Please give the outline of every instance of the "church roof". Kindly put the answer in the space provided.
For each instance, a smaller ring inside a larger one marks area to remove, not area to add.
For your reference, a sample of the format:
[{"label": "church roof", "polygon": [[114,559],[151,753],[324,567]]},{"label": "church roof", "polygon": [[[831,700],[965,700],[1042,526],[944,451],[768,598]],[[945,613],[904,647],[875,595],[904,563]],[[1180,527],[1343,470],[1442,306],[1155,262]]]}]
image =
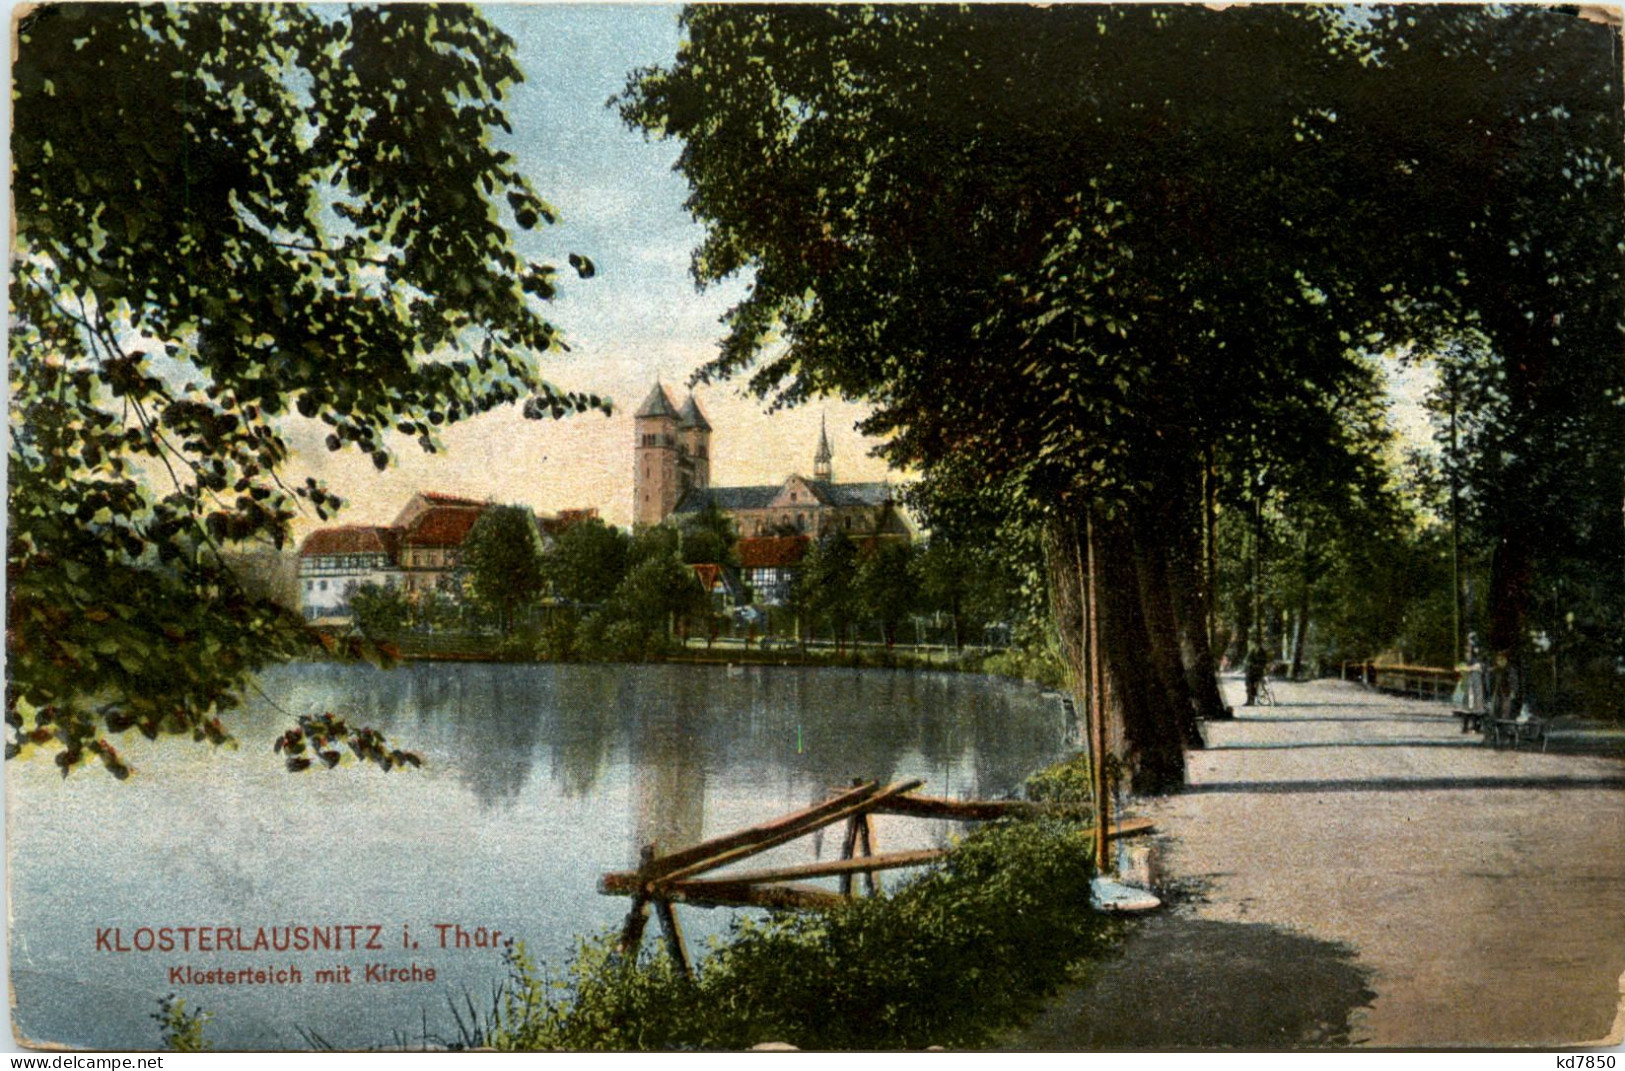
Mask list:
[{"label": "church roof", "polygon": [[831,506],[880,506],[894,501],[894,495],[890,484],[883,482],[849,483],[838,483],[830,481],[808,480],[808,485],[824,504]]},{"label": "church roof", "polygon": [[691,393],[687,398],[679,415],[679,423],[685,427],[693,427],[706,432],[713,430],[697,403],[694,397]]},{"label": "church roof", "polygon": [[657,381],[651,391],[635,414],[635,418],[664,417],[678,417],[677,412],[663,386]]},{"label": "church roof", "polygon": [[675,513],[700,513],[713,503],[717,509],[726,512],[767,508],[781,490],[780,485],[761,485],[757,486],[694,488],[689,490],[675,508]]},{"label": "church roof", "polygon": [[[768,508],[778,496],[784,485],[757,485],[736,487],[716,486],[689,490],[675,508],[675,513],[700,513],[713,503],[720,511],[728,512]],[[895,501],[893,488],[886,482],[856,483],[840,483],[802,478],[820,505],[828,507],[879,507]]]}]

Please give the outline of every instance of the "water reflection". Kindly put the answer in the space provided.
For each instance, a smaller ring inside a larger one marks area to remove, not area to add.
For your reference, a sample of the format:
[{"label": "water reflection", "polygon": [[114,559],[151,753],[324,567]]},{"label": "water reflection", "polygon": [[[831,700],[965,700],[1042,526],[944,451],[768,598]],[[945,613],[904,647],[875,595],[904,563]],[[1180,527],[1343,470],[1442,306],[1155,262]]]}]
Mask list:
[{"label": "water reflection", "polygon": [[[193,924],[200,919],[251,926],[317,916],[397,923],[459,920],[523,935],[535,953],[558,968],[579,936],[617,924],[627,905],[595,891],[600,874],[632,865],[646,842],[668,851],[810,805],[854,781],[920,777],[934,796],[999,796],[1066,748],[1060,710],[1035,689],[969,676],[765,667],[737,673],[692,666],[407,665],[396,669],[310,664],[281,667],[260,679],[263,695],[233,721],[242,749],[210,755],[175,745],[131,744],[139,776],[124,784],[86,777],[63,782],[47,760],[8,766],[13,964],[21,1024],[37,1038],[99,1048],[145,1048],[154,1042],[148,1006],[164,988],[159,964],[136,957],[84,957],[85,936],[106,925]],[[340,1046],[371,1045],[444,1012],[444,992],[486,993],[503,972],[499,958],[423,951],[414,954],[441,972],[435,989],[187,992],[210,1007],[221,1048],[296,1045],[285,1024],[298,1020]],[[363,769],[288,775],[268,743],[294,716],[330,710],[374,727],[427,759],[423,770],[389,775]],[[941,845],[951,831],[944,822],[879,818],[878,851]],[[839,851],[841,828],[775,849],[762,863],[807,861]],[[730,913],[699,911],[683,919],[694,943],[727,928]],[[312,852],[312,829],[343,829],[342,839]],[[75,852],[59,849],[63,828],[75,829]],[[102,995],[112,990],[132,995],[115,1009]]]}]

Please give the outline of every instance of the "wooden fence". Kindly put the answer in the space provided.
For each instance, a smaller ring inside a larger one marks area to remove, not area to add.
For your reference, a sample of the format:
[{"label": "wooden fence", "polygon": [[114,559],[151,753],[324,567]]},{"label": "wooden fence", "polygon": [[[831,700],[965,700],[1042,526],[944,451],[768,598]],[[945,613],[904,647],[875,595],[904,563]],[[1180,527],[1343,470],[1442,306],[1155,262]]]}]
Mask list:
[{"label": "wooden fence", "polygon": [[1460,676],[1459,670],[1454,669],[1365,662],[1367,663],[1343,663],[1342,679],[1359,681],[1384,692],[1437,700],[1447,700],[1452,696]]},{"label": "wooden fence", "polygon": [[[673,959],[686,974],[693,970],[673,905],[740,906],[787,910],[836,906],[855,894],[856,879],[861,876],[868,895],[879,894],[876,872],[925,865],[945,856],[946,848],[877,853],[872,817],[881,814],[967,821],[979,821],[1058,810],[1058,806],[1013,800],[954,800],[914,795],[924,782],[915,778],[882,787],[876,782],[860,783],[820,804],[662,856],[653,843],[643,848],[637,870],[607,873],[600,878],[599,892],[633,898],[623,929],[620,944],[625,963],[635,962],[652,906]],[[718,876],[712,872],[842,821],[846,826],[840,859],[732,872]],[[1150,832],[1152,821],[1138,818],[1108,828],[1109,838]],[[792,882],[838,876],[840,892]]]}]

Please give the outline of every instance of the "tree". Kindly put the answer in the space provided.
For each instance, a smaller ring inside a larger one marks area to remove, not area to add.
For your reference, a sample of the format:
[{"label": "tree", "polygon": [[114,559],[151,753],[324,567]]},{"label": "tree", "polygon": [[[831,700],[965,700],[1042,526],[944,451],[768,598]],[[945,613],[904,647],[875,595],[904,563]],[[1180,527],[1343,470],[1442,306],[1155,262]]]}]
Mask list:
[{"label": "tree", "polygon": [[[556,270],[518,254],[513,236],[554,215],[489,135],[507,127],[502,95],[519,77],[510,41],[466,7],[351,7],[65,4],[39,7],[18,21],[14,76],[9,585],[8,756],[28,747],[54,748],[64,772],[96,755],[112,768],[110,737],[131,730],[217,741],[250,673],[313,642],[296,617],[245,593],[221,557],[235,543],[285,543],[296,508],[329,517],[341,502],[314,479],[291,489],[280,480],[295,419],[326,424],[328,448],[364,450],[381,469],[389,464],[392,432],[435,451],[439,427],[498,406],[523,402],[527,417],[556,416],[601,404],[597,398],[560,392],[538,376],[538,356],[561,345],[539,309],[557,290]],[[592,274],[591,262],[571,254],[579,274]]]},{"label": "tree", "polygon": [[510,505],[487,508],[470,530],[463,545],[461,563],[475,601],[495,614],[499,628],[505,635],[513,631],[518,609],[539,597],[544,585],[543,547],[535,516],[526,506]]},{"label": "tree", "polygon": [[1625,112],[1616,27],[1591,22],[1566,8],[1384,8],[1366,29],[1375,58],[1372,75],[1391,91],[1348,100],[1347,118],[1372,131],[1383,150],[1351,161],[1394,217],[1404,205],[1405,241],[1384,247],[1393,282],[1435,315],[1444,372],[1458,393],[1462,440],[1451,460],[1452,474],[1465,492],[1469,542],[1489,558],[1486,645],[1499,658],[1527,664],[1536,625],[1550,636],[1568,633],[1571,612],[1582,623],[1573,640],[1607,662],[1620,656],[1624,539],[1617,506],[1625,497],[1625,454],[1601,445],[1625,442],[1625,364],[1618,356],[1625,305],[1625,214],[1621,210],[1621,143],[1625,136]]},{"label": "tree", "polygon": [[714,563],[738,568],[740,564],[737,548],[738,533],[735,524],[713,501],[708,501],[704,509],[696,513],[684,515],[679,522],[683,560],[690,564]]},{"label": "tree", "polygon": [[812,543],[801,562],[794,581],[796,592],[794,601],[811,620],[827,620],[833,634],[838,653],[843,651],[852,622],[859,610],[859,599],[856,588],[858,572],[858,553],[856,547],[843,531],[833,530],[822,535]]},{"label": "tree", "polygon": [[607,602],[583,623],[583,630],[589,637],[589,643],[605,653],[620,657],[642,658],[661,650],[669,645],[673,631],[684,631],[690,618],[710,612],[710,600],[693,571],[674,553],[647,555],[632,568]]},{"label": "tree", "polygon": [[951,484],[979,480],[1029,527],[1047,529],[1048,570],[1061,629],[1081,635],[1085,558],[1103,560],[1101,615],[1113,742],[1139,791],[1168,791],[1183,783],[1183,747],[1200,745],[1194,717],[1221,715],[1200,592],[1202,460],[1219,452],[1337,450],[1335,410],[1366,385],[1353,345],[1393,315],[1392,300],[1364,272],[1360,212],[1333,168],[1337,116],[1326,109],[1327,80],[1358,69],[1338,53],[1330,18],[1299,10],[1260,9],[797,6],[793,8],[689,8],[686,46],[671,68],[639,72],[621,100],[628,123],[684,141],[678,168],[691,182],[690,208],[708,227],[694,264],[702,284],[750,268],[755,284],[727,319],[729,333],[705,376],[749,375],[753,388],[789,404],[824,392],[867,398],[878,406],[865,430],[887,437],[887,457]]},{"label": "tree", "polygon": [[917,603],[917,589],[912,568],[914,553],[907,543],[885,542],[860,559],[854,584],[863,615],[878,623],[888,650],[896,644],[898,627],[910,618]]},{"label": "tree", "polygon": [[597,604],[609,598],[626,574],[630,542],[625,533],[595,517],[588,517],[571,525],[562,532],[544,558],[544,571],[551,590],[559,598],[578,603]]},{"label": "tree", "polygon": [[411,608],[401,590],[395,586],[366,583],[358,586],[348,599],[357,627],[365,636],[375,639],[393,639],[405,630],[411,613]]}]

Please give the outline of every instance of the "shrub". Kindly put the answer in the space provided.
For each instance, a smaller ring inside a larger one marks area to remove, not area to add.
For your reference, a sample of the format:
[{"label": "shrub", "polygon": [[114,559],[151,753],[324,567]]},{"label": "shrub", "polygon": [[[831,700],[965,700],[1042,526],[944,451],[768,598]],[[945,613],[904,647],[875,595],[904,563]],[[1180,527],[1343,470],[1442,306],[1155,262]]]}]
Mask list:
[{"label": "shrub", "polygon": [[771,1040],[814,1049],[887,1049],[978,1045],[1017,1019],[1068,977],[1073,963],[1102,953],[1109,936],[1106,921],[1089,908],[1090,855],[1088,839],[1077,825],[1045,820],[994,824],[967,836],[941,864],[887,896],[855,900],[833,909],[737,920],[728,938],[715,944],[690,980],[676,971],[662,949],[652,947],[630,968],[620,963],[610,932],[582,944],[562,980],[541,972],[520,945],[508,952],[512,976],[491,1041],[496,1048],[567,1050],[743,1049]]},{"label": "shrub", "polygon": [[1093,799],[1090,766],[1087,753],[1080,751],[1069,758],[1040,770],[1028,777],[1024,786],[1026,798],[1033,801],[1091,806]]},{"label": "shrub", "polygon": [[209,1013],[198,1010],[189,1010],[184,999],[172,993],[159,999],[159,1011],[150,1016],[160,1025],[160,1047],[170,1052],[205,1052],[213,1050],[205,1036],[204,1029],[212,1017]]}]

